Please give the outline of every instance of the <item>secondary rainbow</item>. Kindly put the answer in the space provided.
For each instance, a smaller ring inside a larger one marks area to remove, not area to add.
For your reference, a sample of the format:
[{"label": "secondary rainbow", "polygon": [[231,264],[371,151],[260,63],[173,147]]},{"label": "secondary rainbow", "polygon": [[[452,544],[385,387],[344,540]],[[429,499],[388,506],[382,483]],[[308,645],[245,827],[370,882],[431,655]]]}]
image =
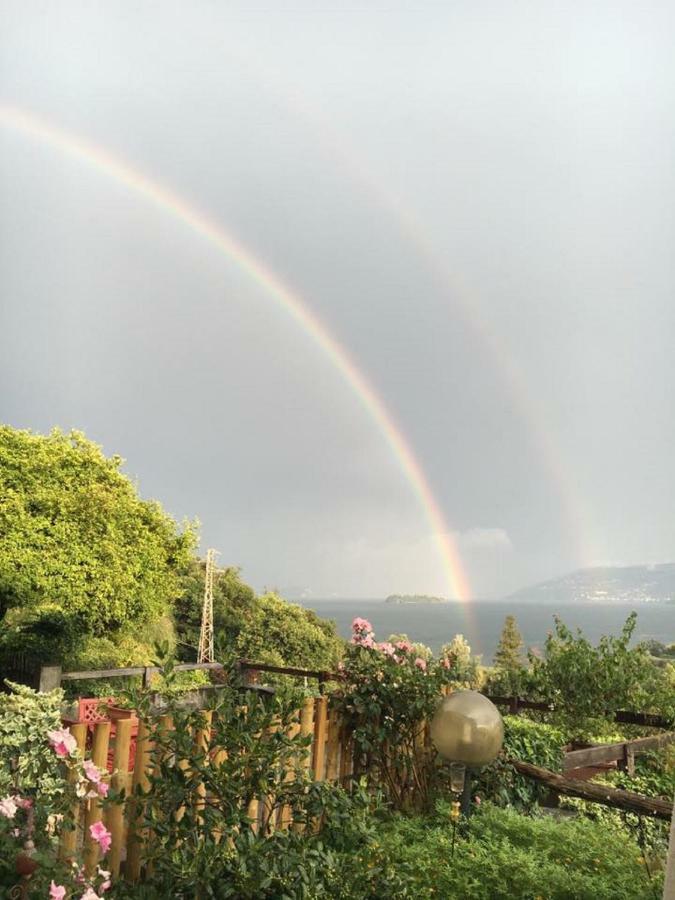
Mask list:
[{"label": "secondary rainbow", "polygon": [[468,621],[468,606],[471,596],[469,582],[453,534],[433,494],[427,479],[407,440],[373,387],[342,345],[334,338],[297,292],[293,291],[257,257],[229,232],[168,188],[158,183],[101,147],[14,106],[0,105],[0,122],[6,127],[43,142],[87,164],[142,196],[183,223],[213,245],[264,289],[320,348],[343,377],[384,436],[407,479],[418,497],[437,545],[450,594],[464,605]]}]

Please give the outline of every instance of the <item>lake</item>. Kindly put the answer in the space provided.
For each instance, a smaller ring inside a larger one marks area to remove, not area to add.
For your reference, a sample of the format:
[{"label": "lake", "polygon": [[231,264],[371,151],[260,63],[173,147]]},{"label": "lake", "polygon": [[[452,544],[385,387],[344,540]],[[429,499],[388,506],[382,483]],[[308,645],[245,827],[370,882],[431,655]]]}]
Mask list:
[{"label": "lake", "polygon": [[581,628],[587,638],[595,642],[604,634],[617,634],[631,611],[636,610],[638,614],[635,641],[653,638],[667,644],[675,642],[675,604],[573,604],[562,607],[519,603],[475,601],[467,611],[457,603],[396,605],[379,600],[295,600],[319,615],[335,621],[340,635],[350,638],[352,618],[362,616],[372,623],[377,639],[384,640],[392,633],[406,633],[412,640],[422,642],[437,651],[457,633],[462,633],[470,643],[474,654],[482,654],[485,664],[491,663],[506,614],[515,616],[526,647],[542,647],[548,631],[553,630],[553,616],[558,612],[567,626]]}]

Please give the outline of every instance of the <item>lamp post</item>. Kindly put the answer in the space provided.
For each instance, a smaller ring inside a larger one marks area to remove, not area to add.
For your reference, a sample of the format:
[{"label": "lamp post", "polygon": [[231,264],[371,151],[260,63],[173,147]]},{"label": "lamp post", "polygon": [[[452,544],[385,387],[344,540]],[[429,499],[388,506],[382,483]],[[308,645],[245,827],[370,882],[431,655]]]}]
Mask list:
[{"label": "lamp post", "polygon": [[454,692],[441,700],[433,717],[430,728],[431,739],[438,753],[450,763],[451,789],[461,796],[461,811],[467,818],[470,812],[471,789],[470,772],[494,761],[499,753],[503,742],[504,728],[502,717],[493,703],[480,693],[470,690]]}]

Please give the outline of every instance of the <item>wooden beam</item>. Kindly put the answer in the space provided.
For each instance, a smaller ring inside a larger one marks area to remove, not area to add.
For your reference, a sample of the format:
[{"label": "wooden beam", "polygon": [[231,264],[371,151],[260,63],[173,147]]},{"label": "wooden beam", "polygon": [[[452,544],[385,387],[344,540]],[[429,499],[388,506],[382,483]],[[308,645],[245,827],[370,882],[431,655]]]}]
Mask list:
[{"label": "wooden beam", "polygon": [[556,792],[619,809],[670,821],[672,810],[672,802],[659,798],[651,798],[641,794],[618,789],[603,785],[571,779],[532,764],[516,760],[508,760],[519,774],[544,784]]},{"label": "wooden beam", "polygon": [[627,754],[631,756],[653,750],[659,749],[675,741],[675,734],[673,732],[619,743],[605,744],[568,752],[563,758],[563,771],[573,770],[610,762],[626,760]]}]

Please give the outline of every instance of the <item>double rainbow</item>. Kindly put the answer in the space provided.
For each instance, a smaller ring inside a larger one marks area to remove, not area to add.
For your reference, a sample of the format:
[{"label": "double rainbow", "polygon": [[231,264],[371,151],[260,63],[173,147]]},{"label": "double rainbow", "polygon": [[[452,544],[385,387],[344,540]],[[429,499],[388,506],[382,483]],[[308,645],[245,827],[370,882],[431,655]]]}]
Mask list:
[{"label": "double rainbow", "polygon": [[467,607],[471,594],[468,578],[453,534],[435,498],[422,468],[405,436],[380,397],[346,349],[335,339],[298,293],[292,290],[257,257],[228,231],[167,187],[156,182],[99,146],[16,107],[0,105],[0,123],[6,127],[43,143],[86,164],[146,199],[206,240],[256,282],[296,323],[321,350],[341,375],[378,428],[389,446],[402,471],[418,498],[433,535],[446,578],[449,594]]}]

